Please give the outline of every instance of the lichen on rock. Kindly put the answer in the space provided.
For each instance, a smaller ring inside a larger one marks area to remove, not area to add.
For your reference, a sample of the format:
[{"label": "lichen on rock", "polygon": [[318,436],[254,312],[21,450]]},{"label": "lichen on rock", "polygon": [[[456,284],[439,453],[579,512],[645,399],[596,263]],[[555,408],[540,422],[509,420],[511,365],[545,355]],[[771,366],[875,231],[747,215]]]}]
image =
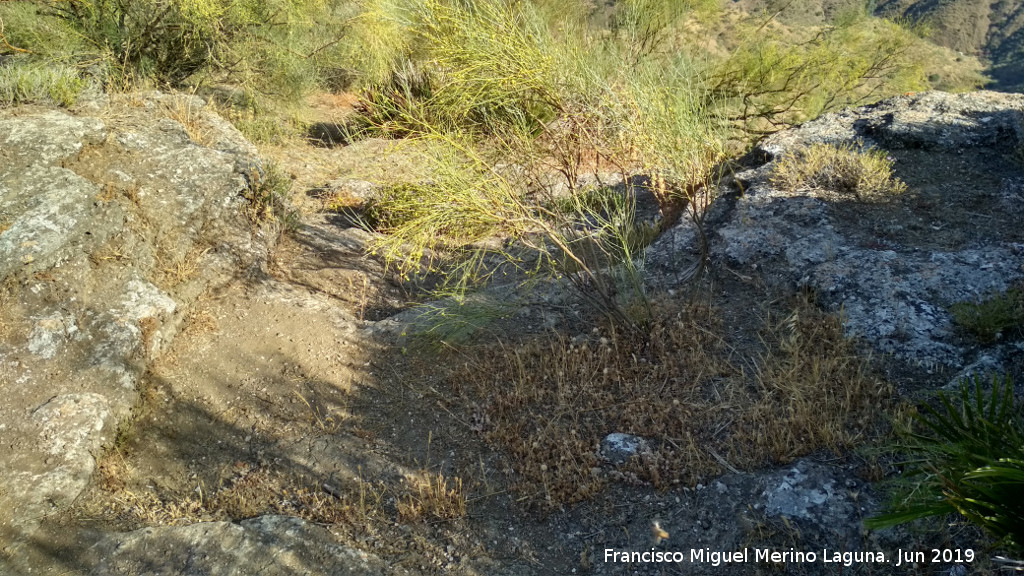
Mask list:
[{"label": "lichen on rock", "polygon": [[0,342],[0,423],[0,444],[6,448],[0,466],[0,530],[16,539],[30,537],[42,516],[66,507],[89,483],[99,451],[112,442],[116,428],[125,422],[137,400],[140,376],[173,340],[185,312],[201,294],[234,278],[261,272],[276,234],[252,225],[243,214],[248,173],[262,164],[254,148],[229,124],[193,101],[208,146],[194,140],[184,125],[162,113],[177,96],[155,93],[143,96],[141,107],[126,98],[82,115],[56,110],[1,111],[0,125],[0,287],[8,304],[0,309],[0,324],[8,328]]}]

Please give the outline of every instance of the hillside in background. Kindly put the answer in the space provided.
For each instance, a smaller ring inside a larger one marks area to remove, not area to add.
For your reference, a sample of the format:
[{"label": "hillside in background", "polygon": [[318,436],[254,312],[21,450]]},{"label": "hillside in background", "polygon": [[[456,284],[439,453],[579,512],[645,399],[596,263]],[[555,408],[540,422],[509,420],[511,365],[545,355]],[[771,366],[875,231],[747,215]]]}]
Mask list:
[{"label": "hillside in background", "polygon": [[[1020,0],[877,0],[875,15],[896,18],[903,18],[924,24],[930,32],[928,36],[935,43],[966,55],[980,57],[987,65],[985,72],[993,80],[989,88],[1004,91],[1020,91],[1024,86],[1024,3]],[[741,0],[730,4],[750,11],[763,10],[773,13],[778,12],[782,22],[794,24],[822,24],[839,16],[845,11],[864,4],[861,0],[814,0],[800,1],[778,0]]]},{"label": "hillside in background", "polygon": [[890,0],[879,4],[878,13],[902,15],[927,22],[934,31],[931,37],[935,42],[965,53],[978,55],[989,63],[988,75],[994,80],[991,88],[1007,91],[1020,91],[1024,86],[1024,5],[1021,0]]}]

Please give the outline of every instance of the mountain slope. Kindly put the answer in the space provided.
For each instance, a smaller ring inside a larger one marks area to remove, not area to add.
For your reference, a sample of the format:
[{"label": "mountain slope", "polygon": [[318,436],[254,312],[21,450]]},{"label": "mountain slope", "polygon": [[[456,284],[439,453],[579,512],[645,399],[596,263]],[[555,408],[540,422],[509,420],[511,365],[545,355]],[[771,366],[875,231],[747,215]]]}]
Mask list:
[{"label": "mountain slope", "polygon": [[994,80],[994,88],[1017,91],[1024,87],[1024,0],[888,0],[879,3],[877,14],[901,16],[925,22],[933,29],[932,40],[939,44],[970,54],[981,56],[989,62],[990,68],[988,72]]},{"label": "mountain slope", "polygon": [[[876,15],[892,18],[903,18],[926,25],[931,31],[929,40],[967,55],[981,57],[988,65],[986,72],[993,80],[989,88],[1005,91],[1021,91],[1024,87],[1024,0],[878,0],[870,3]],[[818,25],[831,21],[847,10],[865,5],[864,0],[726,0],[726,4],[750,11],[763,10],[790,24]]]}]

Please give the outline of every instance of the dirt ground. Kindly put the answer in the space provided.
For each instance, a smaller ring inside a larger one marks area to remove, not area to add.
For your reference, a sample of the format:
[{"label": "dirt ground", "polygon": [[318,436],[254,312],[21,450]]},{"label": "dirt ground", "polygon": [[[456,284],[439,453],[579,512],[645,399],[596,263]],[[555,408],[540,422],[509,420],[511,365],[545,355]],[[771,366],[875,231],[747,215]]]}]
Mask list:
[{"label": "dirt ground", "polygon": [[[367,337],[357,306],[271,277],[258,285],[238,285],[210,297],[194,315],[168,355],[150,375],[138,420],[124,432],[118,446],[100,465],[99,480],[72,513],[76,524],[90,530],[121,531],[157,524],[243,518],[265,513],[290,513],[329,525],[340,541],[379,555],[394,567],[394,574],[749,574],[749,568],[682,564],[625,566],[604,562],[604,550],[658,550],[723,549],[768,546],[779,549],[835,546],[836,534],[819,533],[753,508],[776,480],[766,471],[728,473],[697,484],[661,490],[623,476],[583,502],[548,509],[518,487],[508,456],[486,442],[472,420],[475,407],[462,405],[437,366],[437,358],[409,356]],[[839,458],[823,450],[800,465],[809,482],[827,484],[833,476],[845,477],[838,512],[853,524],[878,500],[865,476],[861,456]],[[908,548],[931,548],[933,538],[920,535],[906,538]],[[844,573],[839,569],[791,567],[789,573]],[[860,573],[936,574],[929,567],[911,571],[866,570]],[[734,327],[738,339],[753,337],[738,322]],[[779,569],[767,564],[758,570],[770,574]],[[660,542],[655,525],[669,535]],[[859,545],[871,549],[877,544],[863,540]]]}]

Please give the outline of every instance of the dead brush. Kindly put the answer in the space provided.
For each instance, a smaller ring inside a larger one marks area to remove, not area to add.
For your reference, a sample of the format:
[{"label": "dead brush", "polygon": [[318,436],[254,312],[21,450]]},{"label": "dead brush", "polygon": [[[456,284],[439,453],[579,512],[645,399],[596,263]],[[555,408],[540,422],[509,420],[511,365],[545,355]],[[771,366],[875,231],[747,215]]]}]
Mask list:
[{"label": "dead brush", "polygon": [[198,276],[203,257],[211,251],[210,247],[201,248],[196,245],[184,253],[173,248],[174,243],[165,240],[159,243],[155,255],[157,268],[161,277],[161,284],[174,288],[191,280]]},{"label": "dead brush", "polygon": [[138,325],[141,334],[142,346],[142,352],[147,359],[155,358],[159,353],[157,337],[160,326],[159,321],[150,315],[139,320]]},{"label": "dead brush", "polygon": [[122,242],[109,242],[90,253],[89,257],[93,264],[98,266],[108,262],[123,262],[128,260],[127,250]]},{"label": "dead brush", "polygon": [[214,333],[218,331],[219,327],[216,317],[209,310],[190,310],[183,323],[182,333],[190,335],[208,333]]},{"label": "dead brush", "polygon": [[5,319],[5,315],[10,313],[12,309],[10,301],[11,298],[4,286],[0,286],[0,338],[8,342],[12,341],[13,324],[8,317]]},{"label": "dead brush", "polygon": [[655,314],[660,319],[645,339],[611,330],[580,344],[564,338],[533,342],[510,349],[498,346],[474,351],[453,377],[456,390],[472,396],[486,414],[485,438],[507,450],[519,477],[519,491],[551,506],[586,499],[604,487],[608,479],[601,472],[595,448],[600,437],[617,430],[663,440],[647,459],[635,464],[634,474],[659,486],[688,482],[719,471],[719,463],[702,447],[712,426],[704,425],[720,411],[710,400],[717,380],[734,374],[714,314],[707,306],[694,306],[671,315]]},{"label": "dead brush", "polygon": [[486,441],[505,450],[517,475],[516,490],[538,504],[553,507],[586,499],[604,487],[609,478],[595,450],[600,439],[610,432],[625,432],[651,439],[651,449],[619,470],[626,478],[663,488],[677,484],[694,484],[726,470],[757,468],[770,462],[784,462],[822,448],[842,451],[870,438],[889,404],[892,388],[873,377],[851,343],[843,338],[840,321],[804,303],[784,322],[768,323],[754,375],[738,367],[715,308],[698,302],[679,309],[659,305],[651,331],[644,338],[609,330],[580,343],[563,338],[534,341],[512,347],[495,346],[473,349],[450,378],[455,392],[477,408]]},{"label": "dead brush", "polygon": [[213,492],[205,494],[198,492],[199,501],[210,514],[235,519],[247,518],[267,514],[280,514],[298,517],[313,522],[328,524],[348,524],[386,518],[385,498],[389,489],[381,482],[375,484],[360,477],[340,487],[293,474],[261,467],[252,467],[238,462]]},{"label": "dead brush", "polygon": [[752,517],[746,518],[746,539],[745,546],[763,545],[769,542],[781,549],[793,548],[798,547],[806,541],[798,526],[782,515],[775,517],[765,517],[751,508],[747,511]]},{"label": "dead brush", "polygon": [[437,519],[451,519],[465,517],[467,500],[461,478],[448,479],[440,473],[434,474],[423,471],[407,480],[415,491],[406,495],[404,499],[399,500],[397,506],[400,519],[407,521],[413,521],[426,517]]},{"label": "dead brush", "polygon": [[139,193],[140,189],[139,185],[135,183],[108,182],[103,185],[100,193],[96,195],[96,200],[103,203],[109,203],[115,201],[118,197],[123,197],[137,207],[139,203]]},{"label": "dead brush", "polygon": [[774,322],[769,318],[762,334],[766,350],[759,359],[753,394],[749,388],[732,390],[734,401],[747,405],[744,416],[735,429],[731,451],[741,460],[755,465],[770,462],[787,462],[817,448],[827,448],[838,454],[884,432],[879,416],[896,410],[893,385],[883,381],[870,371],[868,359],[858,352],[855,343],[844,337],[840,318],[823,312],[807,301],[800,301],[790,315]]},{"label": "dead brush", "polygon": [[347,294],[357,294],[356,299],[356,304],[358,308],[358,312],[357,316],[360,322],[364,320],[365,313],[370,300],[371,288],[369,277],[364,273],[359,273],[360,282],[357,289],[351,275],[346,277],[348,284]]},{"label": "dead brush", "polygon": [[[212,520],[238,520],[270,514],[298,517],[310,522],[330,526],[332,532],[359,547],[397,555],[407,553],[409,533],[399,528],[395,521],[395,509],[402,499],[394,497],[403,489],[365,479],[360,469],[358,476],[346,480],[331,478],[326,481],[296,474],[237,462],[223,473],[217,487],[211,490],[201,485],[183,498],[170,494],[158,494],[150,488],[136,493],[123,491],[109,497],[105,514],[107,519],[146,525],[163,524],[179,525]],[[427,508],[432,515],[444,514],[450,517],[461,509],[456,507],[461,499],[454,499],[441,508]],[[433,490],[443,489],[448,494],[460,494],[462,483],[440,482],[431,479]],[[442,556],[443,545],[425,540],[417,543],[417,548],[431,550],[431,554]],[[461,511],[464,515],[464,497]]]},{"label": "dead brush", "polygon": [[97,483],[104,491],[111,492],[116,492],[126,488],[126,479],[130,477],[133,472],[132,468],[128,463],[120,449],[116,447],[99,458],[96,465],[97,475]]},{"label": "dead brush", "polygon": [[77,505],[79,516],[135,526],[144,525],[179,525],[212,520],[236,520],[268,514],[290,515],[314,522],[329,524],[349,524],[388,517],[384,503],[387,490],[383,484],[373,484],[360,478],[340,489],[294,475],[238,463],[223,476],[217,487],[208,490],[201,484],[185,497],[169,494],[158,494],[153,488],[131,489],[125,479],[131,473],[124,464],[111,460],[99,492]]}]

